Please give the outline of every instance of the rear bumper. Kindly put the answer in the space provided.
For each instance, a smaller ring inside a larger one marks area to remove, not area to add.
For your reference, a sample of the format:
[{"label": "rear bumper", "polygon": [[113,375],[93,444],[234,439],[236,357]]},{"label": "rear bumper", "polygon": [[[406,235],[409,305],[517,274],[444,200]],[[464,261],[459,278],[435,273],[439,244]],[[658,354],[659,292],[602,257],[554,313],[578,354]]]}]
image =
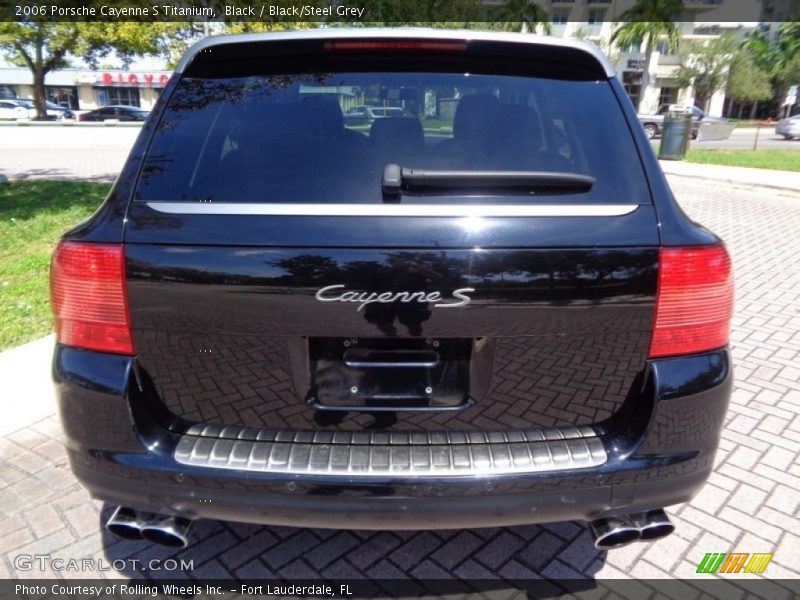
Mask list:
[{"label": "rear bumper", "polygon": [[169,417],[146,408],[133,376],[133,359],[57,346],[54,361],[54,373],[71,466],[77,478],[97,498],[109,503],[189,517],[309,527],[381,529],[461,528],[591,519],[652,509],[687,501],[700,489],[710,473],[733,381],[727,349],[690,357],[651,361],[645,388],[616,417],[596,427],[606,450],[608,460],[600,466],[542,473],[414,478],[408,475],[363,478],[341,475],[254,472],[193,466],[177,462],[173,455],[181,437],[162,426]]}]

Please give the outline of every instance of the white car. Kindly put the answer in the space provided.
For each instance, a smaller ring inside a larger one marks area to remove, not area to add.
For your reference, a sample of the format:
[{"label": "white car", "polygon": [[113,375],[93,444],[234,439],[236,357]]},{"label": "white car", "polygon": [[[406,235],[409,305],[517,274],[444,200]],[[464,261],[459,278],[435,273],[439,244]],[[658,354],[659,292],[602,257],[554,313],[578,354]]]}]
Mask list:
[{"label": "white car", "polygon": [[34,118],[36,115],[35,107],[31,108],[21,101],[13,99],[0,100],[0,119],[17,119]]},{"label": "white car", "polygon": [[777,124],[775,130],[776,134],[781,135],[787,139],[791,139],[794,137],[800,138],[800,114],[780,120]]},{"label": "white car", "polygon": [[[33,119],[38,115],[33,100],[16,98],[14,99],[4,99],[0,100],[0,119]],[[75,114],[69,109],[48,101],[46,101],[46,120],[56,121],[55,120],[75,119]]]},{"label": "white car", "polygon": [[396,117],[411,117],[412,115],[401,107],[391,107],[369,106],[364,105],[357,106],[345,112],[343,116],[345,125],[361,125],[370,124],[375,120],[379,118]]}]

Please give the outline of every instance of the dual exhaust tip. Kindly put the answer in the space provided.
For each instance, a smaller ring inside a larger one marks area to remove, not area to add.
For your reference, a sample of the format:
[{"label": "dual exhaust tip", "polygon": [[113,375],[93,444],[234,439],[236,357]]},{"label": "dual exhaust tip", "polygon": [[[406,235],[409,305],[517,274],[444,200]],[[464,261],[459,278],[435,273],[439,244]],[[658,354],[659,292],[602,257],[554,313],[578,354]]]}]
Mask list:
[{"label": "dual exhaust tip", "polygon": [[636,541],[653,541],[664,537],[672,533],[675,528],[666,513],[661,509],[624,516],[599,519],[590,523],[589,528],[592,535],[595,547],[599,550],[608,550],[621,547]]},{"label": "dual exhaust tip", "polygon": [[[139,512],[127,507],[116,507],[105,528],[111,533],[121,538],[131,540],[147,540],[157,544],[177,548],[186,547],[192,522],[186,518],[152,513]],[[636,541],[653,541],[671,534],[675,528],[669,518],[662,509],[624,516],[599,519],[588,524],[597,550],[608,550],[621,547]]]},{"label": "dual exhaust tip", "polygon": [[107,531],[121,538],[131,540],[147,540],[157,544],[177,548],[187,547],[188,535],[192,522],[185,518],[159,514],[139,512],[127,507],[120,506],[116,508],[106,524]]}]

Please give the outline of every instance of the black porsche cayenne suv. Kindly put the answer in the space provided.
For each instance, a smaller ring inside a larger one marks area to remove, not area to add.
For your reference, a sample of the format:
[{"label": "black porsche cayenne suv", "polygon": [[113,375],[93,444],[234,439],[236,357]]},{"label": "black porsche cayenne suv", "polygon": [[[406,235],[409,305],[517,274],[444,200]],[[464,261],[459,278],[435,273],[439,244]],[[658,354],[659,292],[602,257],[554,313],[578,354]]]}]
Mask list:
[{"label": "black porsche cayenne suv", "polygon": [[[727,344],[733,289],[730,260],[719,238],[688,219],[677,206],[618,78],[597,48],[578,42],[509,34],[407,30],[331,30],[209,38],[188,51],[158,101],[109,196],[95,215],[63,236],[52,260],[52,300],[57,332],[54,373],[72,470],[93,496],[118,507],[107,526],[114,534],[183,546],[192,520],[204,518],[311,527],[387,529],[480,527],[566,520],[588,521],[599,549],[664,536],[674,529],[662,507],[687,501],[701,488],[711,469],[732,384]],[[401,108],[364,126],[346,126],[342,113],[361,105]]]}]

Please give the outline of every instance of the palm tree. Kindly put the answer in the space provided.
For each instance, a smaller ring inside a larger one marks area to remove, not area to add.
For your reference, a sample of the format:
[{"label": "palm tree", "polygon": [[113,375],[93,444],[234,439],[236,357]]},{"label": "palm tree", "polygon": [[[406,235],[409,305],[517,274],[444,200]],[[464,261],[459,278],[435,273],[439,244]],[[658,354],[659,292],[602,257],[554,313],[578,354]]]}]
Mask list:
[{"label": "palm tree", "polygon": [[538,26],[542,25],[543,30],[546,34],[550,34],[552,30],[548,13],[543,9],[533,0],[507,0],[497,11],[495,15],[495,19],[500,22],[503,29],[525,32],[531,31],[535,32]]},{"label": "palm tree", "polygon": [[676,21],[680,20],[683,9],[682,0],[638,0],[635,5],[620,14],[614,23],[618,25],[611,37],[611,41],[621,47],[644,44],[646,55],[642,84],[642,91],[639,96],[636,110],[641,111],[645,91],[649,85],[652,56],[659,40],[664,37],[669,51],[676,51],[680,45],[681,33]]},{"label": "palm tree", "polygon": [[[774,38],[769,38],[762,32],[757,30],[750,33],[744,41],[743,46],[752,56],[755,62],[763,72],[767,74],[772,84],[774,97],[782,100],[789,86],[797,83],[796,66],[800,52],[800,22],[784,22],[778,29],[778,35]],[[755,117],[757,102],[751,112],[751,118]]]}]

